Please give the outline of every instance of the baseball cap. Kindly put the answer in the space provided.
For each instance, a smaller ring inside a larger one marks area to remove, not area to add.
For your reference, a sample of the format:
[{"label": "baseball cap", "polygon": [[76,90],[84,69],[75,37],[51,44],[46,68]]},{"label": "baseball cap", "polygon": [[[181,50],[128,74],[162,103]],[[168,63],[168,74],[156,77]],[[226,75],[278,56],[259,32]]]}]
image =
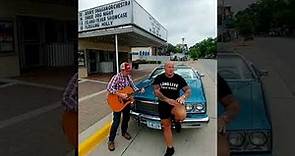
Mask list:
[{"label": "baseball cap", "polygon": [[132,67],[130,66],[132,65],[126,62],[123,62],[120,66],[121,69],[124,70],[130,71]]}]

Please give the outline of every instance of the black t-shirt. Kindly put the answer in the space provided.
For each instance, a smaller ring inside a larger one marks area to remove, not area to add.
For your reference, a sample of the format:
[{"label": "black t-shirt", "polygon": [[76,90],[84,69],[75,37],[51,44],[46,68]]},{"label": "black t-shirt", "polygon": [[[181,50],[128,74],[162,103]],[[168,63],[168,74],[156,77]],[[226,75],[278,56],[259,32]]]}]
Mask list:
[{"label": "black t-shirt", "polygon": [[[154,79],[153,85],[158,85],[160,86],[160,90],[163,95],[167,97],[175,100],[179,97],[180,91],[183,87],[187,86],[187,84],[185,80],[180,75],[176,74],[173,75],[173,77],[169,78],[164,73],[159,75]],[[161,100],[160,102],[162,102]]]},{"label": "black t-shirt", "polygon": [[232,94],[231,90],[228,85],[222,77],[218,74],[217,83],[217,87],[218,101],[221,101],[222,98],[228,95]]}]

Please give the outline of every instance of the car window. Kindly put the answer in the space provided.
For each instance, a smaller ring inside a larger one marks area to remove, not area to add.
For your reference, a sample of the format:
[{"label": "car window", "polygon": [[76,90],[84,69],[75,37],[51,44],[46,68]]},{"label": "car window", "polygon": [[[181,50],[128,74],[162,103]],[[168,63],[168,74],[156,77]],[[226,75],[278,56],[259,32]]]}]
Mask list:
[{"label": "car window", "polygon": [[225,79],[253,79],[253,77],[252,73],[244,61],[238,56],[219,56],[218,59],[218,73]]},{"label": "car window", "polygon": [[[176,68],[175,73],[177,73],[177,74],[182,76],[185,79],[193,79],[197,78],[197,75],[196,74],[192,69],[188,68]],[[155,78],[156,76],[161,74],[164,73],[164,68],[159,68],[155,70],[151,76],[151,78]]]},{"label": "car window", "polygon": [[162,68],[158,68],[152,73],[151,78],[154,78],[152,79],[156,78],[156,76],[161,74],[164,73],[164,69]]}]

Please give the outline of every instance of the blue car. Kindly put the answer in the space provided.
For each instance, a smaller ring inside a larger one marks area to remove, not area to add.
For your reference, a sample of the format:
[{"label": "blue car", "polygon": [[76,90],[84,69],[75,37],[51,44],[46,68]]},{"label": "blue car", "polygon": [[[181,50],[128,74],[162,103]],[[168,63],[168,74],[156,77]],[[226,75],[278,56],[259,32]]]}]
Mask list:
[{"label": "blue car", "polygon": [[[218,72],[221,77],[227,82],[232,91],[234,97],[239,101],[240,105],[240,112],[238,116],[227,126],[228,140],[230,144],[230,148],[232,155],[271,155],[272,147],[272,126],[267,105],[264,94],[263,85],[261,80],[262,76],[266,76],[268,72],[262,71],[257,69],[254,64],[248,61],[243,57],[237,53],[229,52],[222,52],[217,54],[218,62]],[[223,108],[220,103],[218,106],[218,113],[219,115],[223,113]]]},{"label": "blue car", "polygon": [[[192,95],[186,100],[185,105],[187,113],[187,116],[182,125],[182,128],[197,128],[205,126],[209,122],[209,118],[207,114],[207,106],[201,77],[203,76],[196,71],[192,68],[188,66],[184,65],[175,65],[175,73],[179,74],[186,80],[187,84],[191,87]],[[131,111],[131,115],[139,124],[143,124],[150,128],[157,129],[161,129],[162,127],[160,121],[158,110],[158,103],[159,101],[157,97],[155,96],[152,83],[156,76],[160,74],[164,73],[164,67],[165,66],[161,65],[153,70],[149,76],[140,81],[137,85],[140,88],[145,86],[145,93],[139,93],[134,96],[135,102],[134,106]],[[181,95],[183,94],[182,90],[180,94]]]}]

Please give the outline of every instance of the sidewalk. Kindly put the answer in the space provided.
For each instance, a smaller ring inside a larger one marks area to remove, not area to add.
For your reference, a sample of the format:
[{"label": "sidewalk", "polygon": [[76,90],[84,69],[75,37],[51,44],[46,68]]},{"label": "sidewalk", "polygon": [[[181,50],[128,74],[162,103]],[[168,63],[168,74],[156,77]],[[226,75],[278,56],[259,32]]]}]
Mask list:
[{"label": "sidewalk", "polygon": [[[113,75],[109,74],[95,74],[81,80],[83,81],[79,83],[79,133],[81,133],[88,128],[112,112],[108,105],[106,101],[107,92],[106,91],[106,87],[107,83],[111,77]],[[152,68],[140,68],[139,70],[133,69],[132,72],[132,76],[133,80],[138,81],[149,74],[152,70]]]}]

